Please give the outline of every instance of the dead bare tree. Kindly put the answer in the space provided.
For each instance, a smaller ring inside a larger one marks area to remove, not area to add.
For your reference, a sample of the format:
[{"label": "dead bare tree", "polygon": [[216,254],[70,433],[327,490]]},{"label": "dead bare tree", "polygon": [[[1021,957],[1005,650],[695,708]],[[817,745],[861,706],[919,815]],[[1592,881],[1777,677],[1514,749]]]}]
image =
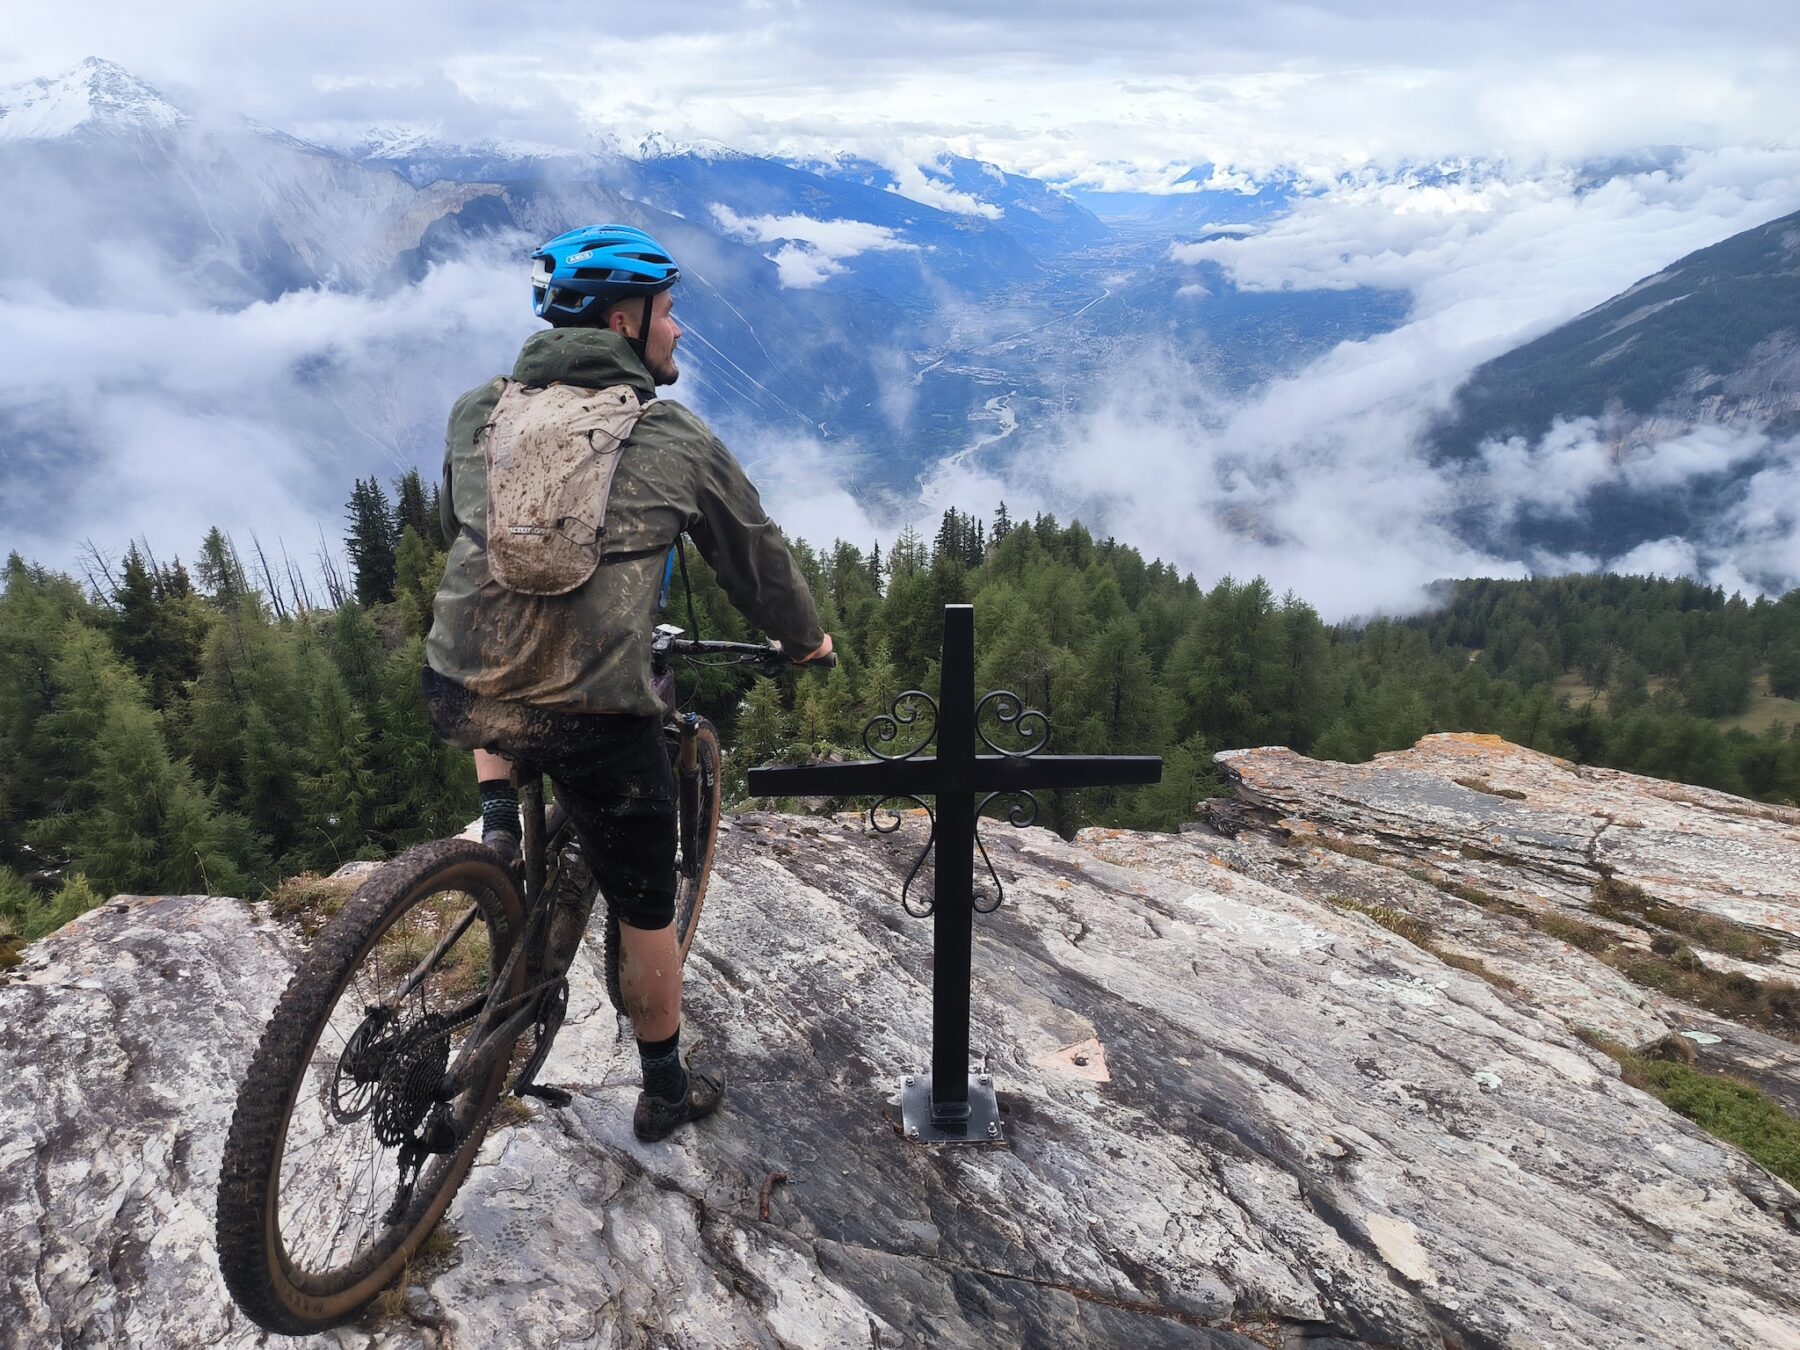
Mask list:
[{"label": "dead bare tree", "polygon": [[324,584],[333,609],[341,608],[347,601],[349,593],[345,580],[337,568],[320,524],[319,529],[319,550],[317,555]]},{"label": "dead bare tree", "polygon": [[315,607],[303,577],[296,568],[285,547],[285,541],[278,537],[285,571],[295,607],[302,616],[309,614]]},{"label": "dead bare tree", "polygon": [[[85,538],[78,552],[78,558],[86,579],[96,600],[102,603],[110,603],[121,587],[113,573],[110,558],[98,548],[91,538]],[[104,578],[107,584],[103,590],[99,583],[99,578]]]},{"label": "dead bare tree", "polygon": [[265,552],[254,529],[252,535],[253,544],[258,558],[265,591],[279,619],[284,620],[290,617],[279,586],[274,577]]}]

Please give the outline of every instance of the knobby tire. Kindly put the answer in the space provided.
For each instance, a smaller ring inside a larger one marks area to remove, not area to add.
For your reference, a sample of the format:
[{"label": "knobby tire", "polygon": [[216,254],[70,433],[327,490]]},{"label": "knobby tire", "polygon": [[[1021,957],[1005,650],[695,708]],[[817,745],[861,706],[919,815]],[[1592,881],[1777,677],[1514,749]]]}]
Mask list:
[{"label": "knobby tire", "polygon": [[[457,1115],[469,1132],[453,1152],[427,1157],[403,1215],[367,1249],[355,1249],[340,1269],[302,1272],[288,1259],[287,1244],[307,1235],[281,1233],[280,1183],[290,1121],[329,1018],[381,937],[402,917],[440,894],[461,894],[477,905],[488,940],[487,979],[497,978],[510,947],[524,931],[523,905],[513,878],[484,846],[455,838],[419,846],[381,868],[319,933],[283,993],[245,1077],[223,1153],[216,1219],[219,1261],[227,1286],[242,1309],[265,1329],[288,1334],[311,1334],[350,1319],[397,1277],[442,1216],[472,1165],[511,1067],[509,1054],[501,1054],[484,1080],[457,1099]],[[515,961],[507,992],[515,996],[524,986],[527,962]]]}]

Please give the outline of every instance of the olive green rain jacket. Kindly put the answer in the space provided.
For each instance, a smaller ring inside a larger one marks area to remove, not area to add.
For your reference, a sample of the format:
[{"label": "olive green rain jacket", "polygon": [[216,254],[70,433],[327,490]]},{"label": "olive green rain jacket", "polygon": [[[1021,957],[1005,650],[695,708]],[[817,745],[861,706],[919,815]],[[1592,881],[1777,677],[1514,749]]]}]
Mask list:
[{"label": "olive green rain jacket", "polygon": [[[485,454],[478,440],[505,383],[498,377],[460,397],[450,414],[441,505],[444,529],[452,541],[427,643],[428,665],[473,693],[561,712],[660,715],[661,707],[650,686],[650,640],[668,552],[682,531],[690,534],[736,607],[791,652],[809,654],[824,640],[812,597],[789,551],[737,461],[696,415],[676,402],[656,400],[644,413],[624,449],[611,490],[599,566],[588,580],[565,595],[541,596],[511,592],[492,579],[485,550],[487,501]],[[525,343],[511,377],[527,385],[561,383],[596,389],[629,383],[645,401],[654,396],[655,384],[629,344],[610,330],[567,328],[539,332]]]}]

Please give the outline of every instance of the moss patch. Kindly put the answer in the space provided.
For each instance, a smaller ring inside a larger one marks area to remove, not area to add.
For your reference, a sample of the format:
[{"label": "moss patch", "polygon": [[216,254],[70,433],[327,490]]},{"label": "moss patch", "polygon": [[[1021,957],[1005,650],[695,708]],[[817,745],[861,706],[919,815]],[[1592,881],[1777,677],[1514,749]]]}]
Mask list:
[{"label": "moss patch", "polygon": [[1635,885],[1608,874],[1593,884],[1592,911],[1601,917],[1643,928],[1651,926],[1692,939],[1707,949],[1749,961],[1766,962],[1777,956],[1781,946],[1775,939],[1732,921],[1665,904]]},{"label": "moss patch", "polygon": [[297,924],[309,938],[328,920],[338,913],[359,887],[360,879],[324,877],[312,872],[305,872],[281,882],[268,896],[271,912],[276,918]]},{"label": "moss patch", "polygon": [[1540,932],[1593,954],[1604,955],[1616,945],[1616,940],[1607,930],[1554,912],[1533,916],[1532,921]]},{"label": "moss patch", "polygon": [[1340,911],[1359,913],[1416,946],[1427,947],[1433,931],[1425,921],[1390,906],[1370,904],[1336,895],[1326,896],[1327,904]]},{"label": "moss patch", "polygon": [[1371,863],[1382,864],[1384,860],[1382,853],[1372,846],[1341,838],[1320,834],[1311,837],[1310,842],[1318,846],[1337,853]]},{"label": "moss patch", "polygon": [[1619,1063],[1624,1081],[1650,1094],[1717,1137],[1737,1147],[1788,1184],[1800,1188],[1800,1120],[1789,1114],[1754,1086],[1728,1075],[1709,1072],[1684,1061],[1686,1054],[1658,1053],[1653,1046],[1635,1052],[1588,1029],[1577,1029],[1582,1039]]}]

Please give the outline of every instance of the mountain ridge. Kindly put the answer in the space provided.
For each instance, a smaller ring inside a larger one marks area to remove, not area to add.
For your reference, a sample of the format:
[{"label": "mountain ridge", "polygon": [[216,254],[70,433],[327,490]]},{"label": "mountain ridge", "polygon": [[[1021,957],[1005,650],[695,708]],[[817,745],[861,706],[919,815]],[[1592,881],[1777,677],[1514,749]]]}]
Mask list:
[{"label": "mountain ridge", "polygon": [[0,141],[50,141],[102,127],[113,130],[162,132],[190,121],[190,115],[118,63],[91,56],[60,76],[39,78],[0,89]]}]

